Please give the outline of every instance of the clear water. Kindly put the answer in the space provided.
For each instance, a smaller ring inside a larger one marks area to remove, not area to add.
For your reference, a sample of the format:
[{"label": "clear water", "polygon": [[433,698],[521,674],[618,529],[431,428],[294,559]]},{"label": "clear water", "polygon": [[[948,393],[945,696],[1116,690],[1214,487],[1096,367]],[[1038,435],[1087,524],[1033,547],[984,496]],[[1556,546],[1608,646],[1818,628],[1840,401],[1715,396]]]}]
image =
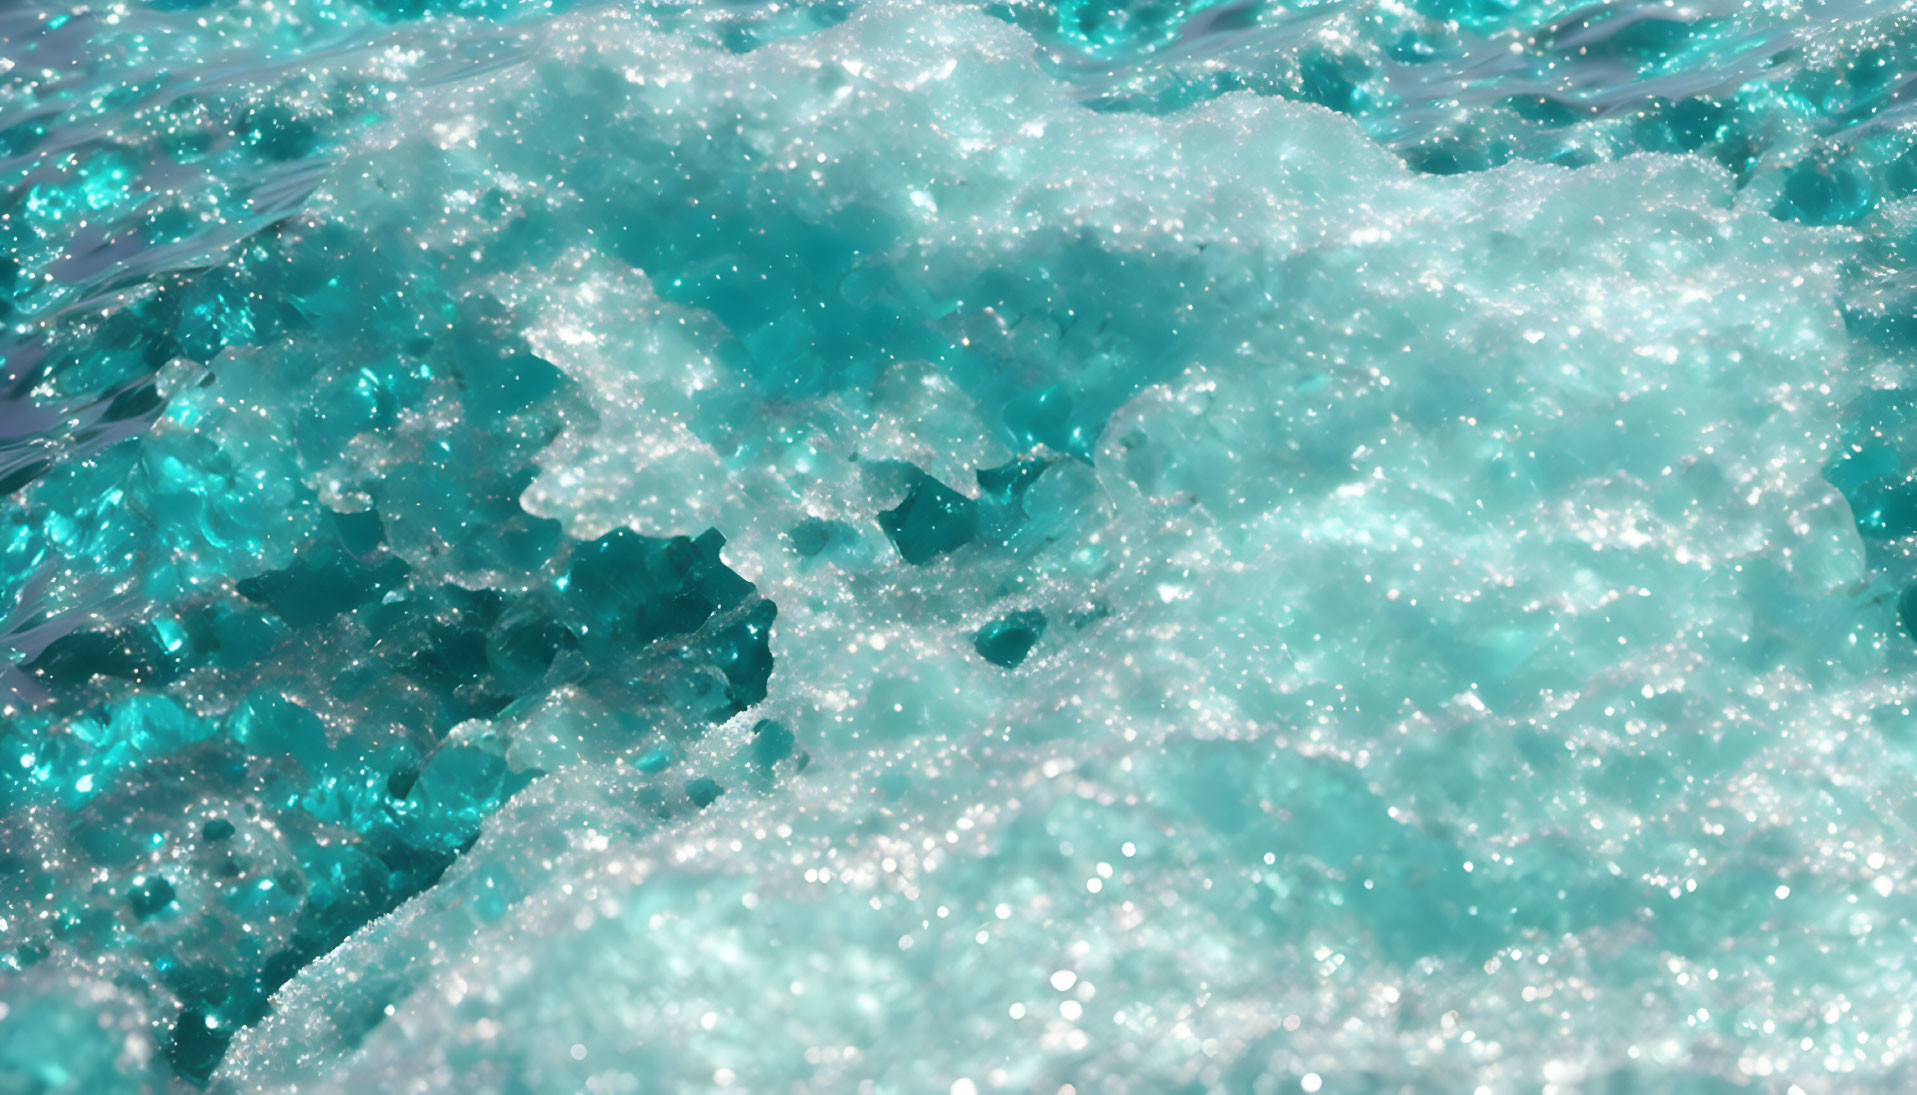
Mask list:
[{"label": "clear water", "polygon": [[579,3],[255,0],[54,6],[33,0],[0,21],[0,1092],[255,1091],[1078,1093],[1907,1091],[1917,947],[1908,786],[1917,761],[1916,409],[1917,17],[1895,4],[1218,3]]}]

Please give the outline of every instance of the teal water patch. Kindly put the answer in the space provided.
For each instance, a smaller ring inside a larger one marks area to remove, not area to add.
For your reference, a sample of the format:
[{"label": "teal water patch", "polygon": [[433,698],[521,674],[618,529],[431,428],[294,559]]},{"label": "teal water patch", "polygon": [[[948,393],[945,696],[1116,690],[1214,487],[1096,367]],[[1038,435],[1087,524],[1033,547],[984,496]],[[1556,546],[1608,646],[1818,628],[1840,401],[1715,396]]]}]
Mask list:
[{"label": "teal water patch", "polygon": [[845,1091],[1895,1090],[1908,1063],[1903,783],[1911,762],[1915,492],[1908,449],[1909,19],[1902,11],[1479,3],[581,4],[276,0],[2,14],[0,273],[0,642],[0,1085],[47,1091],[645,1090],[657,1086]]},{"label": "teal water patch", "polygon": [[993,664],[1008,669],[1015,668],[1025,660],[1044,633],[1046,621],[1042,613],[1026,611],[1013,613],[981,628],[974,637],[974,647],[980,657]]}]

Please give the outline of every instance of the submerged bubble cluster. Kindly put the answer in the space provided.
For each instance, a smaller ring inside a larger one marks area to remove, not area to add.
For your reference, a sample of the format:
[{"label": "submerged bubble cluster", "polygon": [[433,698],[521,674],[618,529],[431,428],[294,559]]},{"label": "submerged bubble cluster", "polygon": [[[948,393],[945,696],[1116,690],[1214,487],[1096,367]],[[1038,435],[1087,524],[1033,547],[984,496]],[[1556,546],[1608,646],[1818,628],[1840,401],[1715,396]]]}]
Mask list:
[{"label": "submerged bubble cluster", "polygon": [[602,4],[241,0],[0,12],[0,494],[0,1089],[30,1091],[1038,1091],[1900,1091],[1911,1066],[1910,671],[1917,663],[1907,236],[1917,178],[1905,110],[1914,26],[1902,10],[1471,3]]}]

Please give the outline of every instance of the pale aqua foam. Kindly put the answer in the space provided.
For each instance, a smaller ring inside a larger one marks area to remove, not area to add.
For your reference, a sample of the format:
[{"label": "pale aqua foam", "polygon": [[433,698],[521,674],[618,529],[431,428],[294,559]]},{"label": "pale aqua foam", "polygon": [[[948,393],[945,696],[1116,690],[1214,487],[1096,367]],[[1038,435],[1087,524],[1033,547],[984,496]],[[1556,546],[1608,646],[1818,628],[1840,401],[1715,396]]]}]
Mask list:
[{"label": "pale aqua foam", "polygon": [[[7,222],[15,278],[3,553],[16,691],[0,741],[0,1080],[15,1090],[461,1091],[1184,1092],[1899,1090],[1910,1051],[1905,582],[1900,121],[1898,19],[1862,8],[1822,22],[1743,9],[1672,27],[1509,35],[1561,12],[1179,7],[978,9],[919,2],[746,15],[710,8],[498,9],[496,25],[333,4],[161,14],[85,41],[176,25],[197,46],[295,59],[228,106],[76,104],[10,164],[43,190]],[[196,202],[238,210],[122,259],[87,226]],[[1483,73],[1487,49],[1536,64],[1579,50],[1582,91],[1532,103],[1531,69]],[[276,188],[282,207],[199,181],[139,202],[156,162]],[[1403,72],[1472,92],[1439,128]],[[1802,50],[1769,77],[1739,68],[1770,30]]]}]

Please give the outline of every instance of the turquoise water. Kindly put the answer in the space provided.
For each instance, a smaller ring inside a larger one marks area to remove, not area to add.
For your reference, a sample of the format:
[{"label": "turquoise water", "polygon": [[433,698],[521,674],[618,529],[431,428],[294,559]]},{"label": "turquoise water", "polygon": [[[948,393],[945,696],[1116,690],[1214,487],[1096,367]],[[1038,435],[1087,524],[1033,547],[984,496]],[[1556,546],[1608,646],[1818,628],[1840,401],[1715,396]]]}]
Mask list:
[{"label": "turquoise water", "polygon": [[53,7],[37,0],[0,24],[0,1091],[1099,1093],[1905,1092],[1917,1063],[1910,781],[1917,764],[1917,373],[1917,17],[1894,4],[1214,3],[531,3],[520,0],[181,0]]}]

